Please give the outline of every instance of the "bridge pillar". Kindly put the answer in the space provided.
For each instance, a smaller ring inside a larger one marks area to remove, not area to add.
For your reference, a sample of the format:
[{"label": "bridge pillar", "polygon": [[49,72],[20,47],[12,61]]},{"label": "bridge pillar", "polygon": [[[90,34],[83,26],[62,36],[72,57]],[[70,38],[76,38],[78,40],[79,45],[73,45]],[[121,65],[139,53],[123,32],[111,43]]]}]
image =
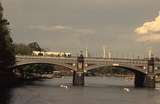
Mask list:
[{"label": "bridge pillar", "polygon": [[155,88],[155,80],[154,67],[154,57],[153,56],[148,60],[148,64],[147,73],[145,77],[144,86],[144,87],[153,88]]},{"label": "bridge pillar", "polygon": [[77,58],[77,68],[73,73],[73,86],[84,86],[84,81],[85,83],[84,78],[84,58],[82,54],[78,57]]},{"label": "bridge pillar", "polygon": [[145,75],[141,73],[135,73],[135,78],[134,83],[135,87],[144,87],[144,83]]}]

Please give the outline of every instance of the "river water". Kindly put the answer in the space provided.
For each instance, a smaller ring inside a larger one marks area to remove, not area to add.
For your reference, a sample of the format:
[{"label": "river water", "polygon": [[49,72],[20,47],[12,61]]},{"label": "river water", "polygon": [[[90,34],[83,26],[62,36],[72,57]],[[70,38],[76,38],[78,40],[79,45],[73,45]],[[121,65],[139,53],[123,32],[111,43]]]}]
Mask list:
[{"label": "river water", "polygon": [[[57,78],[44,81],[38,81],[32,84],[30,84],[12,89],[6,100],[9,101],[5,104],[160,104],[160,85],[157,84],[157,88],[155,89],[139,88],[134,88],[133,80],[127,80],[123,78],[105,77],[89,77],[85,78],[85,87],[72,87],[71,85],[72,81],[72,77],[65,77],[61,78]],[[4,104],[5,103],[0,103],[0,104]]]}]

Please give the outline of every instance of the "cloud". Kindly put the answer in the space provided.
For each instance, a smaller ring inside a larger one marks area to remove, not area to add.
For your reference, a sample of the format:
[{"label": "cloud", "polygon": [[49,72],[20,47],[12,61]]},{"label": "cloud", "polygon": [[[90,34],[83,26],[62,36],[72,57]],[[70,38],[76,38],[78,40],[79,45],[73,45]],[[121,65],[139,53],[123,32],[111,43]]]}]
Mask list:
[{"label": "cloud", "polygon": [[156,17],[154,21],[149,22],[145,22],[143,25],[143,26],[136,28],[135,31],[138,35],[138,37],[137,41],[144,42],[156,42],[160,40],[160,15],[157,17]]},{"label": "cloud", "polygon": [[44,31],[61,31],[68,30],[72,30],[72,27],[64,26],[59,25],[53,26],[47,26],[41,25],[38,25],[34,26],[30,26],[30,29],[34,29]]},{"label": "cloud", "polygon": [[93,34],[96,32],[92,29],[84,28],[75,28],[68,26],[57,25],[51,26],[37,25],[35,26],[31,26],[28,28],[35,30],[45,31],[50,32],[69,32],[83,34]]},{"label": "cloud", "polygon": [[160,39],[160,34],[154,34],[146,36],[141,36],[141,37],[137,39],[137,41],[142,42],[158,42]]}]

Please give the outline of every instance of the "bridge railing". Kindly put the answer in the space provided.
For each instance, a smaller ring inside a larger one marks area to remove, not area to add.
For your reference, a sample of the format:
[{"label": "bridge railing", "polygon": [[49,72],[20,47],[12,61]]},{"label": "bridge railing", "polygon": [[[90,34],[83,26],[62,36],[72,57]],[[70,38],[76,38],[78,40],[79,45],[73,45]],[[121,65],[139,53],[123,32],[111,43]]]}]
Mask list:
[{"label": "bridge railing", "polygon": [[97,59],[89,58],[84,59],[87,61],[85,62],[96,63],[120,63],[133,64],[147,64],[147,60],[145,59],[130,59],[116,58],[97,58],[99,59],[95,58]]}]

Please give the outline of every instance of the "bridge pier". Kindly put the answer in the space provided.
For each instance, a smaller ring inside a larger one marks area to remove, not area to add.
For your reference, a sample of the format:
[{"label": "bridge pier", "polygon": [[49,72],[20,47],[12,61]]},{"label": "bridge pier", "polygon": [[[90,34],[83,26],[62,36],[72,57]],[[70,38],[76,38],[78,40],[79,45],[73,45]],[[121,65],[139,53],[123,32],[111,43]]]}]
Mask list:
[{"label": "bridge pier", "polygon": [[151,88],[155,88],[155,79],[154,68],[155,70],[154,63],[154,57],[153,56],[148,60],[148,64],[147,73],[145,77],[144,86],[144,87]]},{"label": "bridge pier", "polygon": [[77,57],[77,68],[73,73],[73,86],[84,86],[84,81],[85,83],[84,78],[84,58],[82,54],[81,53],[80,57]]},{"label": "bridge pier", "polygon": [[85,83],[84,78],[84,74],[85,73],[81,72],[74,71],[73,74],[73,86],[84,86],[84,81]]},{"label": "bridge pier", "polygon": [[135,73],[135,78],[134,83],[135,87],[144,87],[144,85],[145,75],[140,73]]},{"label": "bridge pier", "polygon": [[136,73],[135,75],[135,79],[134,83],[136,88],[142,87],[151,88],[155,88],[155,75],[154,74],[150,74],[144,75],[145,74]]},{"label": "bridge pier", "polygon": [[144,87],[151,88],[155,88],[155,75],[153,74],[149,74],[145,76]]}]

